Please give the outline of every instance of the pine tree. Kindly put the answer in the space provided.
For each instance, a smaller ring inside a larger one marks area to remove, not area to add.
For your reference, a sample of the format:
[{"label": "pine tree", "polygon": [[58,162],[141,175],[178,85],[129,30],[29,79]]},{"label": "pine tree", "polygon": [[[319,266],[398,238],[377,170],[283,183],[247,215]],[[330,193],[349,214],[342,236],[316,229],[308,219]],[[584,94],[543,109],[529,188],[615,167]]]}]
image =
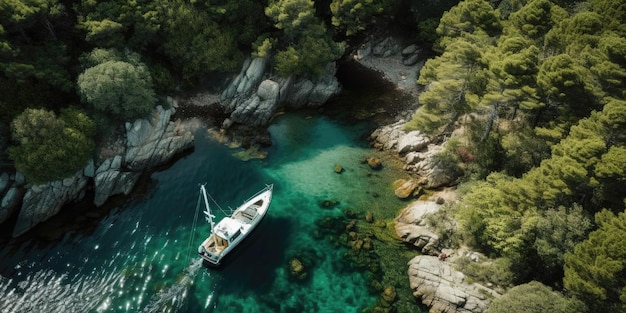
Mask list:
[{"label": "pine tree", "polygon": [[573,252],[565,254],[565,271],[564,284],[568,291],[585,302],[592,312],[626,312],[626,213],[622,212],[616,215],[606,209],[596,214],[595,220],[599,228],[590,234],[588,239],[576,246]]}]

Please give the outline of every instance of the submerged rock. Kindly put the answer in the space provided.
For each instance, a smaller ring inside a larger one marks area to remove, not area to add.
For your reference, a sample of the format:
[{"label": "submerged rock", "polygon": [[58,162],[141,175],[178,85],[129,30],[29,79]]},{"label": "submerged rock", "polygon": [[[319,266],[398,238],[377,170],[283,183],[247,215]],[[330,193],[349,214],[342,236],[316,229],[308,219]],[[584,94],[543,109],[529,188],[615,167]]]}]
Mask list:
[{"label": "submerged rock", "polygon": [[377,170],[382,168],[382,162],[379,158],[371,157],[369,158],[367,158],[367,163],[371,169]]},{"label": "submerged rock", "polygon": [[394,287],[392,286],[387,286],[384,290],[382,296],[381,296],[384,301],[388,303],[392,303],[396,300],[397,294]]},{"label": "submerged rock", "polygon": [[397,197],[401,199],[405,199],[413,196],[415,192],[418,187],[417,183],[411,179],[407,180],[403,179],[400,179],[395,181],[393,185],[395,189],[394,192],[396,196]]},{"label": "submerged rock", "polygon": [[289,271],[290,277],[294,278],[298,280],[303,280],[307,278],[308,274],[303,263],[299,259],[295,258],[292,258],[289,263]]},{"label": "submerged rock", "polygon": [[344,170],[343,168],[340,164],[336,164],[334,168],[334,172],[339,174],[343,172]]},{"label": "submerged rock", "polygon": [[339,200],[333,199],[330,199],[326,200],[322,200],[318,202],[319,207],[322,208],[329,209],[333,208],[339,204]]}]

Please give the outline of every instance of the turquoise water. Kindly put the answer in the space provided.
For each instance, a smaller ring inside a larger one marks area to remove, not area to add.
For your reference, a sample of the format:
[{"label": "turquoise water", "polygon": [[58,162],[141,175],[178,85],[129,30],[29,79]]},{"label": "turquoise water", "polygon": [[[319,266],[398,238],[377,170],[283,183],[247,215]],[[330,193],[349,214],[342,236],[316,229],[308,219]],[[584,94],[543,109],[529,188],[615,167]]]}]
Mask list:
[{"label": "turquoise water", "polygon": [[[194,152],[184,157],[165,170],[152,174],[145,195],[136,197],[114,209],[94,228],[84,231],[70,231],[53,243],[43,243],[35,240],[12,242],[0,249],[0,307],[3,312],[303,312],[360,312],[375,302],[378,295],[368,292],[367,283],[362,273],[346,270],[341,261],[345,251],[322,239],[314,239],[315,221],[321,217],[341,215],[343,210],[350,209],[360,213],[384,207],[400,208],[404,205],[393,196],[389,181],[379,172],[373,172],[359,161],[373,153],[363,143],[364,125],[345,125],[321,116],[306,116],[302,114],[287,114],[277,118],[269,128],[273,144],[266,159],[244,162],[234,157],[235,150],[213,141],[198,133]],[[206,188],[222,207],[235,207],[266,184],[274,183],[274,197],[268,215],[241,249],[219,270],[202,268],[194,251],[207,234],[208,226],[202,220],[194,230],[193,223],[199,184],[206,183]],[[305,281],[294,280],[289,276],[288,262],[294,255],[309,254],[315,264]],[[317,205],[322,200],[339,200],[339,205],[329,209]],[[334,172],[335,164],[341,164],[345,170],[341,175]]]}]

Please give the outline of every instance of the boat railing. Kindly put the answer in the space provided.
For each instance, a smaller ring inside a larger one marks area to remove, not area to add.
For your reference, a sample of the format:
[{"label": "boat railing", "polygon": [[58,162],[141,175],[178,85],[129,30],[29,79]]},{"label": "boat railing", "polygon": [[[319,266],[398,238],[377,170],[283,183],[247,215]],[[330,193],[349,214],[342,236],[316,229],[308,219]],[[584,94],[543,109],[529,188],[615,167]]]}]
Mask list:
[{"label": "boat railing", "polygon": [[248,202],[259,195],[269,190],[273,190],[273,184],[267,184],[266,187],[259,191],[249,198],[247,200],[243,201],[243,203],[247,203]]}]

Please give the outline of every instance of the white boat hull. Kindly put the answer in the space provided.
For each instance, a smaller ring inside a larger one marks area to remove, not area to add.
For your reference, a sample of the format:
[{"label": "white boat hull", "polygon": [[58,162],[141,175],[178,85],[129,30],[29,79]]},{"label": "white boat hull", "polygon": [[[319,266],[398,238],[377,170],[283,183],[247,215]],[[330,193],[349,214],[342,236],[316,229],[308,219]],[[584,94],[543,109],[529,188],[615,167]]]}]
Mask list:
[{"label": "white boat hull", "polygon": [[[249,236],[263,219],[268,211],[272,196],[273,189],[273,185],[269,185],[247,200],[233,212],[232,216],[223,218],[213,229],[211,233],[202,243],[198,248],[198,253],[209,265],[216,266],[220,265],[225,257],[231,253],[243,240]],[[210,214],[208,210],[204,213]]]}]

